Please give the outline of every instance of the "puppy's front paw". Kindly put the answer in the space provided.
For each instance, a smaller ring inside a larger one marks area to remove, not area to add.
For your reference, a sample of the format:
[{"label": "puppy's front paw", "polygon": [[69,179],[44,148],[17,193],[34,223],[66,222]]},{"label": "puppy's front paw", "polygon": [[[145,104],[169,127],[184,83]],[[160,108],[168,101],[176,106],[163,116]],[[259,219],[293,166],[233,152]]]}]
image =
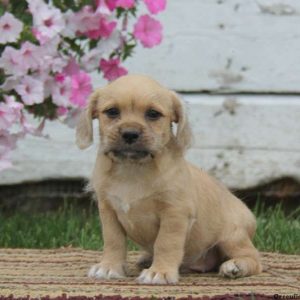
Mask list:
[{"label": "puppy's front paw", "polygon": [[137,279],[138,283],[143,284],[174,284],[178,282],[178,272],[176,271],[169,271],[159,270],[151,267],[151,268],[143,270],[140,275]]},{"label": "puppy's front paw", "polygon": [[227,261],[226,261],[220,266],[219,275],[224,277],[235,278],[241,277],[244,276],[242,268],[237,263],[234,259],[232,259]]},{"label": "puppy's front paw", "polygon": [[122,265],[115,266],[104,263],[98,263],[100,264],[96,264],[91,267],[88,273],[88,277],[92,278],[103,279],[119,279],[125,277],[125,274]]}]

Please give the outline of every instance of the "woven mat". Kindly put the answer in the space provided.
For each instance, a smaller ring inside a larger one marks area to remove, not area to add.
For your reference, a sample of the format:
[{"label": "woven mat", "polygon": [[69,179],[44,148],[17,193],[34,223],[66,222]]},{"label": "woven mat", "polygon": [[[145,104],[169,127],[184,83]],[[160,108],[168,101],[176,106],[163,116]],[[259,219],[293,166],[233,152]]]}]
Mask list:
[{"label": "woven mat", "polygon": [[216,273],[201,274],[197,273],[182,275],[178,284],[161,286],[143,285],[136,284],[135,279],[139,272],[134,263],[138,257],[138,252],[130,252],[128,259],[128,277],[121,280],[111,280],[103,281],[87,278],[86,273],[90,266],[100,261],[101,252],[70,248],[49,250],[15,249],[0,249],[0,295],[6,297],[12,294],[16,297],[24,297],[28,295],[35,297],[50,296],[51,298],[65,294],[69,296],[84,296],[89,297],[97,295],[121,295],[125,297],[135,296],[144,297],[185,297],[189,295],[193,297],[247,293],[270,295],[300,295],[300,255],[285,255],[273,253],[262,253],[262,258],[265,271],[261,275],[237,279],[225,279],[218,277]]}]

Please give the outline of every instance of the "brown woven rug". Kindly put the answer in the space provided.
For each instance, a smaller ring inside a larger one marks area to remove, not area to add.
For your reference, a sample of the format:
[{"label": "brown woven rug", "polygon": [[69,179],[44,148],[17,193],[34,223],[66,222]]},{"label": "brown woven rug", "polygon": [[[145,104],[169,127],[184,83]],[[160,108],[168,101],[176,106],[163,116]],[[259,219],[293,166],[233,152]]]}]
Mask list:
[{"label": "brown woven rug", "polygon": [[[285,255],[273,253],[262,253],[263,264],[266,271],[259,275],[235,280],[219,278],[216,273],[182,275],[181,279],[177,285],[156,286],[136,284],[135,279],[139,272],[134,263],[137,258],[138,252],[129,252],[128,277],[122,280],[113,280],[103,281],[87,278],[86,273],[90,266],[100,261],[101,252],[70,248],[50,250],[14,249],[0,249],[0,291],[1,299],[14,299],[6,297],[12,294],[16,297],[39,297],[48,296],[52,298],[65,294],[69,296],[83,296],[76,299],[86,299],[98,295],[121,295],[125,297],[186,297],[190,296],[194,297],[211,296],[228,294],[255,294],[274,296],[279,295],[297,295],[300,299],[300,255]],[[248,299],[260,299],[259,295],[254,298],[253,295]]]}]

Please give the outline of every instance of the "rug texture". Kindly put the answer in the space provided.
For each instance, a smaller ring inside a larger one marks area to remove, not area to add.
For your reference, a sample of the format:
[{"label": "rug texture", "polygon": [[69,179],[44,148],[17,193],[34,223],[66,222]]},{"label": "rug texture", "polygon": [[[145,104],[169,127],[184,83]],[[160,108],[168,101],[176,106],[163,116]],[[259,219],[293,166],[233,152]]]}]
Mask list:
[{"label": "rug texture", "polygon": [[[228,294],[236,295],[235,299],[244,299],[244,297],[238,297],[237,295],[246,294],[250,295],[248,299],[265,299],[267,294],[271,299],[282,299],[289,295],[295,297],[289,299],[300,299],[300,255],[285,255],[274,253],[262,253],[264,271],[261,275],[237,279],[224,279],[213,273],[199,274],[197,273],[182,275],[178,284],[161,286],[143,285],[136,284],[135,279],[140,271],[134,266],[138,256],[138,252],[130,252],[128,256],[127,277],[121,280],[107,280],[107,281],[91,279],[86,276],[88,268],[101,260],[101,252],[70,248],[49,250],[16,249],[0,249],[0,300],[13,299],[20,297],[27,297],[36,298],[48,296],[46,299],[57,297],[57,299],[66,299],[66,297],[81,296],[73,298],[78,300],[98,296],[93,299],[102,299],[100,295],[104,296],[113,295],[120,295],[124,297],[145,297],[149,298],[153,297],[171,299],[190,296],[194,298],[206,296],[226,295],[221,299],[229,299]],[[110,299],[119,299],[113,297]]]}]

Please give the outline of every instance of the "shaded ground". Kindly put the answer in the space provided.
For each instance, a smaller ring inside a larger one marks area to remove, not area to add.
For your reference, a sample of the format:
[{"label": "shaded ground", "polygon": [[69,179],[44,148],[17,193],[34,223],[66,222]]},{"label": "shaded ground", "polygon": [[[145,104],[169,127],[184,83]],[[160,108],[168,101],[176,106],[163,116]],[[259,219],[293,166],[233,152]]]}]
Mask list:
[{"label": "shaded ground", "polygon": [[[93,195],[84,192],[84,188],[86,184],[85,180],[81,179],[71,179],[69,180],[49,180],[38,182],[32,182],[13,185],[0,185],[0,209],[3,211],[16,211],[16,210],[28,212],[51,210],[55,210],[60,206],[62,202],[69,199],[77,205],[84,207],[89,207]],[[291,211],[300,206],[300,184],[291,178],[282,178],[267,184],[243,190],[238,190],[232,191],[250,207],[254,207],[258,199],[267,206],[282,203],[284,210]]]}]

